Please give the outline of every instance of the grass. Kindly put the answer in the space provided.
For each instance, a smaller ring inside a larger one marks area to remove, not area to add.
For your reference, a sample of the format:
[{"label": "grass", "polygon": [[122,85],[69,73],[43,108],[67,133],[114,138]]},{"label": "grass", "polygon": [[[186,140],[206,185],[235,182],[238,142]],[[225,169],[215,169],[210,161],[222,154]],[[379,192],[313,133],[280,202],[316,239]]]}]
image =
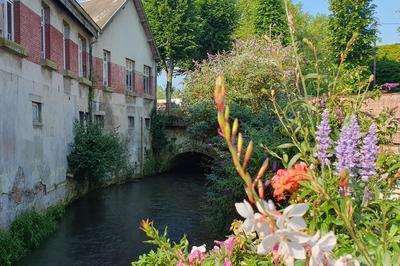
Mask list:
[{"label": "grass", "polygon": [[57,205],[48,209],[43,214],[36,211],[32,211],[26,212],[17,217],[8,231],[0,230],[0,265],[11,265],[19,260],[31,250],[38,247],[46,238],[56,230],[57,223],[63,216],[65,209],[65,205]]}]

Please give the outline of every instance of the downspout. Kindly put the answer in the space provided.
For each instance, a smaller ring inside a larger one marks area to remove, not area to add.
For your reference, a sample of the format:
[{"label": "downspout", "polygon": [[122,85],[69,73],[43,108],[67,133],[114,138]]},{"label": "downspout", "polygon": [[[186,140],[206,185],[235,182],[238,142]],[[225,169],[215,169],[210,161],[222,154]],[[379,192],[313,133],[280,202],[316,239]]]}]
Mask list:
[{"label": "downspout", "polygon": [[89,119],[89,123],[91,124],[93,120],[93,109],[94,89],[94,79],[93,56],[93,46],[96,41],[96,38],[93,38],[89,45],[89,69],[90,67],[89,75],[89,79],[93,85],[89,86],[88,101],[88,107]]}]

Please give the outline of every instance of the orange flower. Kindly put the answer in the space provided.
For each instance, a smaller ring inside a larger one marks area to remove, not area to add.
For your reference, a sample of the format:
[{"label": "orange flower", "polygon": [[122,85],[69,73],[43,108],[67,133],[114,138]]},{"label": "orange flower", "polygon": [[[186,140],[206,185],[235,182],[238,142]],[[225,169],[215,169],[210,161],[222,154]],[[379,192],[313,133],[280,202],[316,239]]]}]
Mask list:
[{"label": "orange flower", "polygon": [[274,191],[273,195],[276,200],[280,201],[285,199],[287,194],[291,194],[297,191],[300,186],[299,181],[303,180],[307,180],[308,170],[307,166],[303,163],[300,163],[289,169],[281,169],[277,171],[276,175],[272,178],[271,182],[272,188],[273,186]]}]

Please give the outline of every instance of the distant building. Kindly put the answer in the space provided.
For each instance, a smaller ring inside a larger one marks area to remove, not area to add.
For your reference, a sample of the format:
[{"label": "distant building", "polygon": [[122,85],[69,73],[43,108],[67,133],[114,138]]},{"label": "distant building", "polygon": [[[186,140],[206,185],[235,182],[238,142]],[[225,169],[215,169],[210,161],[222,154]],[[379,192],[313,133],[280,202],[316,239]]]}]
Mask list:
[{"label": "distant building", "polygon": [[[0,215],[0,228],[9,225],[16,215],[26,210],[34,208],[44,208],[70,197],[67,179],[67,162],[66,157],[69,151],[69,145],[73,140],[73,124],[76,119],[84,123],[92,106],[94,120],[103,124],[106,129],[115,129],[128,138],[132,160],[142,166],[145,150],[150,144],[149,132],[151,111],[155,105],[155,85],[156,62],[158,55],[140,0],[94,0],[84,3],[84,8],[74,0],[0,0]],[[89,89],[94,87],[94,101],[89,103]]]},{"label": "distant building", "polygon": [[155,108],[157,62],[159,55],[142,6],[141,0],[90,0],[82,3],[83,8],[102,29],[97,41],[93,46],[93,63],[95,91],[94,102],[94,119],[104,121],[104,126],[109,129],[117,129],[128,137],[130,144],[129,146],[132,160],[141,165],[144,159],[144,151],[149,148],[150,142],[149,132],[151,111]]}]

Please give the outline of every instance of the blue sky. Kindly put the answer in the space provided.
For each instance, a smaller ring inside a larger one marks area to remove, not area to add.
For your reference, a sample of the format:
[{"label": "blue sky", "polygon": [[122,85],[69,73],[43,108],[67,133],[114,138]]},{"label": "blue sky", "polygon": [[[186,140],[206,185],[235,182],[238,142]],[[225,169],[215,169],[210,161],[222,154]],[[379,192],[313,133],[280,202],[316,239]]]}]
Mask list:
[{"label": "blue sky", "polygon": [[[378,20],[379,24],[379,35],[380,39],[379,44],[383,44],[400,43],[400,33],[396,31],[399,26],[400,28],[400,0],[374,0],[374,4],[377,6],[376,11],[376,16]],[[320,14],[329,14],[328,4],[328,0],[292,0],[296,3],[303,3],[303,10],[313,15]],[[158,84],[165,88],[166,78],[164,71],[158,78]],[[176,77],[173,82],[175,87],[182,88],[183,77]]]}]

